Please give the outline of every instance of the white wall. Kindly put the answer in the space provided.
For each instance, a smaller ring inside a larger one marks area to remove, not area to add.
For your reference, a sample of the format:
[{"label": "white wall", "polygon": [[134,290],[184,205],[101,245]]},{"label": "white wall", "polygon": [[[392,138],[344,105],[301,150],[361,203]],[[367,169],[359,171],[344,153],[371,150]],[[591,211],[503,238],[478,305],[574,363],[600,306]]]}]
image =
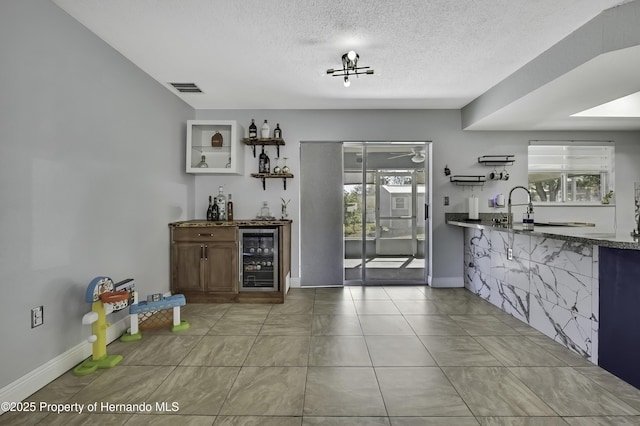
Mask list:
[{"label": "white wall", "polygon": [[[132,277],[143,294],[167,290],[169,280],[168,222],[192,217],[193,178],[183,173],[186,120],[193,117],[193,110],[50,2],[37,0],[5,0],[0,3],[0,51],[3,55],[0,70],[0,320],[3,325],[0,332],[0,389],[85,340],[90,335],[90,327],[81,325],[81,316],[92,308],[83,300],[88,283],[94,276],[107,275],[116,280]],[[44,305],[44,325],[30,329],[30,308]]]},{"label": "white wall", "polygon": [[[640,133],[632,132],[466,132],[461,130],[460,110],[197,110],[197,119],[236,119],[246,130],[253,117],[259,124],[266,118],[271,124],[280,123],[286,144],[281,150],[281,156],[289,157],[288,164],[295,176],[299,174],[299,141],[388,140],[422,140],[433,141],[434,180],[433,185],[433,270],[434,284],[462,283],[462,242],[459,232],[444,223],[444,213],[449,212],[467,212],[466,198],[473,192],[481,199],[480,212],[494,212],[498,210],[488,207],[488,198],[500,193],[507,194],[514,185],[527,185],[527,152],[529,140],[614,140],[616,144],[616,197],[618,226],[632,227],[633,203],[633,180],[640,181]],[[245,176],[197,176],[195,182],[195,210],[197,218],[204,218],[208,195],[217,192],[218,185],[223,184],[226,192],[233,193],[237,218],[254,218],[262,200],[268,200],[273,212],[280,203],[280,196],[290,200],[289,213],[294,221],[292,231],[292,277],[299,277],[299,178],[289,181],[285,192],[280,180],[267,181],[267,190],[263,191],[259,180],[251,178],[249,174],[257,171],[257,162],[248,146],[245,150]],[[511,154],[516,156],[515,164],[507,167],[511,178],[507,181],[489,181],[481,188],[473,189],[455,186],[442,171],[447,164],[454,174],[471,174],[486,175],[494,169],[477,164],[477,156]],[[443,206],[443,196],[450,196],[450,207]],[[270,157],[275,158],[275,148],[269,149]],[[513,211],[517,215],[523,212],[516,206]],[[514,202],[525,201],[517,199],[514,192]]]}]

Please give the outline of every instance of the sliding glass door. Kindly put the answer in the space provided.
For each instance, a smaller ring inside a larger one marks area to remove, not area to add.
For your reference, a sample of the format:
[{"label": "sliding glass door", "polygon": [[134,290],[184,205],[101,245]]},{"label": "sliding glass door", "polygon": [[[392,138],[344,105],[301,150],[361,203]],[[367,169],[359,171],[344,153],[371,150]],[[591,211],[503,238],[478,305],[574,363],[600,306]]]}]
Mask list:
[{"label": "sliding glass door", "polygon": [[428,267],[427,209],[428,144],[424,142],[345,142],[343,146],[344,238],[344,266],[345,282],[352,284],[389,284],[426,283]]}]

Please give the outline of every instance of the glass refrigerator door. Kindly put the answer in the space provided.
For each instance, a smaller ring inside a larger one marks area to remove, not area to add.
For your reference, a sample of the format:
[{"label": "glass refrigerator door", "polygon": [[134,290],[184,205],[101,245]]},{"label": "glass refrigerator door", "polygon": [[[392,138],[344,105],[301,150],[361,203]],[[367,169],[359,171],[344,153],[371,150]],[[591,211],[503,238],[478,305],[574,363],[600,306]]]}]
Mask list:
[{"label": "glass refrigerator door", "polygon": [[259,232],[243,231],[242,236],[242,269],[241,274],[242,278],[241,287],[242,290],[268,290],[273,291],[278,289],[277,260],[278,245],[277,242],[276,230],[268,230]]}]

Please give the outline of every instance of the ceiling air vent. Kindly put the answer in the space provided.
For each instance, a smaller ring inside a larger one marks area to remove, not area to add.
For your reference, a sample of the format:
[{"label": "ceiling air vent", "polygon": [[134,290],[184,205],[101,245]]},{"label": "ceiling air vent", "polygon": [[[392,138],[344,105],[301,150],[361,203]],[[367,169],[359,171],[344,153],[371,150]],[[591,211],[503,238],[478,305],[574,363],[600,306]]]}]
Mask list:
[{"label": "ceiling air vent", "polygon": [[202,93],[202,90],[194,83],[168,83],[171,85],[179,92],[184,93]]}]

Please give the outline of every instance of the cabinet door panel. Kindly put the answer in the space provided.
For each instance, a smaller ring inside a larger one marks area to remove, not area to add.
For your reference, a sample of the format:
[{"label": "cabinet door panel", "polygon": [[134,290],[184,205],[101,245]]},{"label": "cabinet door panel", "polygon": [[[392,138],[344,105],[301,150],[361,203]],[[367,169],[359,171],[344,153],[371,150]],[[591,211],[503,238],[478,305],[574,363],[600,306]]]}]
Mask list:
[{"label": "cabinet door panel", "polygon": [[183,291],[204,291],[204,281],[201,276],[203,245],[196,243],[179,243],[173,245],[172,252],[172,291],[176,293]]},{"label": "cabinet door panel", "polygon": [[216,243],[212,245],[208,244],[206,249],[207,257],[205,273],[207,277],[207,281],[208,285],[207,290],[210,292],[228,292],[237,293],[237,244],[233,243]]}]

